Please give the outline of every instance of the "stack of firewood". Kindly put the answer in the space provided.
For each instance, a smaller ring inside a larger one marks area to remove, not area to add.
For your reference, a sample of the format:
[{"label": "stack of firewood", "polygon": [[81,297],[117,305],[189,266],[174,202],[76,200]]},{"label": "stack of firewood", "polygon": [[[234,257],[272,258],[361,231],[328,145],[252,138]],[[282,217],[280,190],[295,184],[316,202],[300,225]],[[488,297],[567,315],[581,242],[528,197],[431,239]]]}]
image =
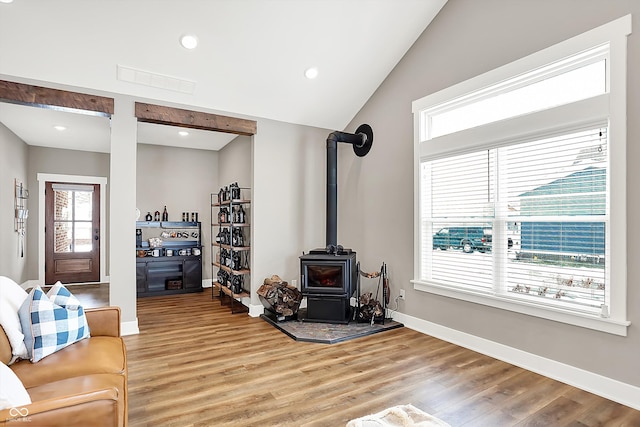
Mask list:
[{"label": "stack of firewood", "polygon": [[384,314],[383,308],[380,302],[374,299],[372,292],[361,294],[360,299],[360,307],[358,313],[358,321],[370,321],[376,319],[382,318]]},{"label": "stack of firewood", "polygon": [[279,276],[275,275],[265,279],[263,285],[258,289],[257,293],[261,301],[266,308],[272,312],[286,316],[291,316],[297,313],[303,297],[300,291],[295,287],[282,280]]}]

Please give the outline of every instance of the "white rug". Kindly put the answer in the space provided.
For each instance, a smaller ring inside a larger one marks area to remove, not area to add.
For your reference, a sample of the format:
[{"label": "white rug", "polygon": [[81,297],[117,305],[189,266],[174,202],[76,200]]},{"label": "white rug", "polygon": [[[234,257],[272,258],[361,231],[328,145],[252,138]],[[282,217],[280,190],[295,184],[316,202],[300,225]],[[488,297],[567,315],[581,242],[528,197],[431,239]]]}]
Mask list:
[{"label": "white rug", "polygon": [[450,427],[450,425],[439,419],[424,412],[410,404],[405,405],[401,405],[389,408],[377,413],[349,421],[346,427],[393,427],[402,426],[431,427]]}]

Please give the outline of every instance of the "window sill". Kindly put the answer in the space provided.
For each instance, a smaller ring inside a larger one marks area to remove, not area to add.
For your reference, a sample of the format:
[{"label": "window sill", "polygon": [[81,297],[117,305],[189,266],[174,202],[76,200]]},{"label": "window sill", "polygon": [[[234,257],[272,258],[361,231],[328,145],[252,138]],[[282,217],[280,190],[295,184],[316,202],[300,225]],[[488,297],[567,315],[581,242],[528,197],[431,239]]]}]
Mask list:
[{"label": "window sill", "polygon": [[413,279],[414,289],[421,291],[497,308],[559,322],[573,325],[622,336],[627,336],[627,328],[630,324],[630,321],[605,318],[595,315],[575,312],[558,308],[537,305],[492,294],[486,294],[469,290],[457,289]]}]

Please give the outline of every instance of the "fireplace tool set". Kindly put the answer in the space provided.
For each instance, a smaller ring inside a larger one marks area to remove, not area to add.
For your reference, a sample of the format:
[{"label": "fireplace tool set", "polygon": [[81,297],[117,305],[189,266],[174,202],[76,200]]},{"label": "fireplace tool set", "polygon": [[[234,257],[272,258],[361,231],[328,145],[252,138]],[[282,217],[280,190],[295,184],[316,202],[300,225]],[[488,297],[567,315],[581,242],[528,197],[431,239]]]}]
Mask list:
[{"label": "fireplace tool set", "polygon": [[[357,282],[356,286],[357,290],[357,308],[354,312],[353,320],[364,323],[369,321],[372,326],[376,321],[384,324],[386,314],[387,306],[390,300],[390,291],[386,263],[383,263],[379,271],[372,273],[367,273],[361,270],[359,261],[356,268],[358,272]],[[375,299],[372,292],[361,293],[361,277],[373,279],[378,278]],[[378,299],[381,287],[382,287],[382,303]]]}]

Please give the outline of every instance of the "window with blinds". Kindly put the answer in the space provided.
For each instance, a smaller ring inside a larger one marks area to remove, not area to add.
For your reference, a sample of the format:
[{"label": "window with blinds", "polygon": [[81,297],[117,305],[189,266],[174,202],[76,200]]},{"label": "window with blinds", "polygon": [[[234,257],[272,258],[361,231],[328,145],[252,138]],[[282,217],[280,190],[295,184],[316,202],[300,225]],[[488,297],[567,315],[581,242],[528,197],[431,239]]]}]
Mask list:
[{"label": "window with blinds", "polygon": [[603,127],[547,138],[423,162],[421,168],[423,187],[423,217],[422,278],[443,285],[462,287],[473,291],[503,294],[516,298],[598,312],[607,304],[607,287],[605,239],[608,218],[606,198],[607,178],[607,128]]},{"label": "window with blinds", "polygon": [[631,31],[631,20],[630,15],[414,102],[416,212],[414,289],[626,336],[626,257],[626,38]]}]

